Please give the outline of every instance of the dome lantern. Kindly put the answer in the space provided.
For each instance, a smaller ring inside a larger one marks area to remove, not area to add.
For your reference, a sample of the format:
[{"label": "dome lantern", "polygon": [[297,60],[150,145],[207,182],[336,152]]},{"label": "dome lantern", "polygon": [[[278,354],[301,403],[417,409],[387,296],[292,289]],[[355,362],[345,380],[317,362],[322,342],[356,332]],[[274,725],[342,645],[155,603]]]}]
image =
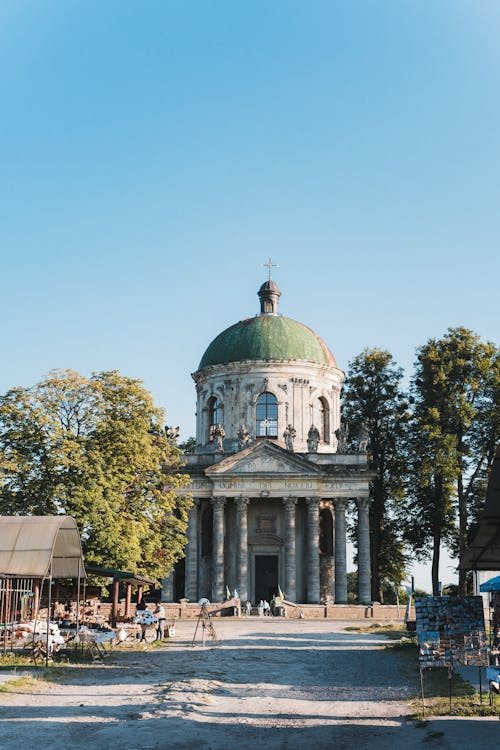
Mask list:
[{"label": "dome lantern", "polygon": [[263,315],[278,315],[278,304],[281,293],[276,283],[270,279],[262,284],[258,292],[261,307],[260,314]]}]

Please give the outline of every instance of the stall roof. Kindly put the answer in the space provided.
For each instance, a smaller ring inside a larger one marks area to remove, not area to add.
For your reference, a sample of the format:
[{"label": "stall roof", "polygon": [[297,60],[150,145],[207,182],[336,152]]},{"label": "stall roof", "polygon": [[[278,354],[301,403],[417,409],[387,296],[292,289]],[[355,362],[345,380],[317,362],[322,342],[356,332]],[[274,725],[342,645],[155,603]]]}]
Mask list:
[{"label": "stall roof", "polygon": [[136,585],[156,585],[156,581],[133,573],[99,566],[90,563],[86,565],[87,573],[110,578],[126,583],[130,583]]},{"label": "stall roof", "polygon": [[481,514],[478,531],[466,551],[460,565],[461,569],[472,570],[500,570],[500,445],[498,445],[496,451],[488,483],[485,506]]},{"label": "stall roof", "polygon": [[0,516],[0,574],[21,577],[43,578],[51,574],[55,578],[69,578],[86,577],[82,552],[80,536],[76,522],[71,516]]},{"label": "stall roof", "polygon": [[500,575],[490,579],[481,584],[479,588],[481,592],[487,592],[500,591]]}]

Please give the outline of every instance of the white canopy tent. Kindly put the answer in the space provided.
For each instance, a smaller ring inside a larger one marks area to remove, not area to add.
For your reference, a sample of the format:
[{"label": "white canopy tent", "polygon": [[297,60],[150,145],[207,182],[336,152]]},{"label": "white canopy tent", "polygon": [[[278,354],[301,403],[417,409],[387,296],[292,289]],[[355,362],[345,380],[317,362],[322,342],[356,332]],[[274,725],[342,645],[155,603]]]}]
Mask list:
[{"label": "white canopy tent", "polygon": [[55,578],[77,578],[86,577],[79,533],[76,522],[71,516],[0,516],[0,575],[22,577],[44,578],[48,576]]},{"label": "white canopy tent", "polygon": [[[53,579],[70,578],[78,580],[78,602],[80,598],[80,579],[86,577],[82,552],[80,536],[76,522],[71,516],[0,516],[0,620],[3,624],[3,649],[5,654],[7,631],[13,634],[15,622],[25,614],[23,604],[27,596],[34,598],[33,607],[37,619],[41,590],[38,581],[47,584],[46,665],[49,657],[51,593]],[[77,636],[79,628],[79,605],[77,611]]]}]

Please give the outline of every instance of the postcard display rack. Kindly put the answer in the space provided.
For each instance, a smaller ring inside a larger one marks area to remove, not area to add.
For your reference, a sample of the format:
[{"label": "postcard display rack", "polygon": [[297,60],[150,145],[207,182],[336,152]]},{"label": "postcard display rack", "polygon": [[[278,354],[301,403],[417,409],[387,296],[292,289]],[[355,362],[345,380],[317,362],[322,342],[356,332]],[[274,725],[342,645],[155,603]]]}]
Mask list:
[{"label": "postcard display rack", "polygon": [[416,630],[419,653],[419,660],[423,706],[425,712],[423,671],[427,668],[438,667],[448,667],[450,698],[450,711],[452,704],[452,683],[451,678],[453,668],[459,666],[477,666],[479,670],[480,695],[482,700],[481,666],[488,667],[489,657],[484,620],[483,601],[481,596],[468,597],[452,596],[423,596],[415,598]]}]

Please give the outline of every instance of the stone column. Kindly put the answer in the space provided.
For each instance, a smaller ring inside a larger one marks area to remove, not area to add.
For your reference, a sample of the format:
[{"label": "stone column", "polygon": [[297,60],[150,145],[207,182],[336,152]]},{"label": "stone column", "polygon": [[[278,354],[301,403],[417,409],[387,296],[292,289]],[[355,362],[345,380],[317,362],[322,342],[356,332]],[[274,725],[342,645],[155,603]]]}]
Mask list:
[{"label": "stone column", "polygon": [[320,593],[320,585],[319,576],[320,572],[319,557],[319,498],[315,497],[306,498],[307,508],[307,603],[319,603]]},{"label": "stone column", "polygon": [[188,515],[187,543],[185,565],[185,597],[191,602],[198,602],[198,519],[199,499],[194,499]]},{"label": "stone column", "polygon": [[358,516],[358,600],[360,604],[367,604],[371,603],[371,575],[370,552],[369,504],[368,498],[357,498]]},{"label": "stone column", "polygon": [[161,601],[166,602],[174,602],[174,575],[172,571],[167,577],[162,579]]},{"label": "stone column", "polygon": [[284,532],[285,550],[284,581],[284,592],[285,598],[292,602],[296,602],[296,562],[295,539],[295,507],[297,502],[297,498],[287,497],[283,499],[285,514]]},{"label": "stone column", "polygon": [[213,532],[212,555],[212,601],[221,603],[224,599],[224,517],[225,497],[212,497],[213,509]]},{"label": "stone column", "polygon": [[335,604],[347,604],[347,569],[346,546],[346,508],[347,500],[344,498],[339,498],[335,500]]},{"label": "stone column", "polygon": [[236,520],[237,530],[237,559],[236,586],[241,602],[245,602],[248,598],[248,539],[247,516],[247,508],[249,501],[249,497],[240,497],[236,499],[237,516]]}]

